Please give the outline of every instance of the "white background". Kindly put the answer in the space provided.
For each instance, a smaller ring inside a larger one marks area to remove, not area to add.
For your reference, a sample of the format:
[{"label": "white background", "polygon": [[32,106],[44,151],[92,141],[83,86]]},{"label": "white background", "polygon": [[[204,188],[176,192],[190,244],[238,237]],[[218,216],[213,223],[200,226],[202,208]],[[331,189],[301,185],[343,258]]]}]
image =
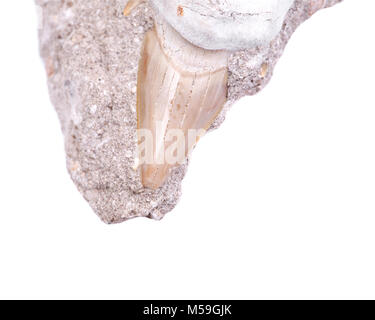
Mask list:
[{"label": "white background", "polygon": [[183,186],[183,195],[177,208],[160,222],[143,219],[136,219],[119,225],[107,226],[98,219],[73,185],[66,170],[62,136],[57,118],[48,97],[45,74],[38,53],[35,9],[32,1],[0,1],[0,86],[1,90],[0,145],[0,298],[171,298],[245,298],[375,298],[375,92],[374,1],[345,1],[340,5],[318,13],[297,30],[278,65],[271,83],[257,96],[245,98],[235,105],[221,128],[205,137],[198,146]]}]

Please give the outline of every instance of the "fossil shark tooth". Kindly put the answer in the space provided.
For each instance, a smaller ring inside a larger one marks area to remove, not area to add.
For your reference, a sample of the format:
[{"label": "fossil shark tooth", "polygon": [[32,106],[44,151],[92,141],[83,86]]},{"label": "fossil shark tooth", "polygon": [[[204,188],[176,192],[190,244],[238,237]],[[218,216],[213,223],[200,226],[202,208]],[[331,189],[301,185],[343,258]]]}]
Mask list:
[{"label": "fossil shark tooth", "polygon": [[157,19],[155,28],[147,33],[145,38],[139,66],[138,79],[137,108],[142,182],[145,187],[155,189],[161,186],[167,178],[172,167],[183,163],[197,141],[211,125],[226,102],[227,92],[227,51],[211,51],[196,47],[184,39],[167,23],[162,20]]},{"label": "fossil shark tooth", "polygon": [[[216,0],[148,0],[155,11],[155,28],[146,34],[139,64],[137,92],[138,144],[143,187],[157,189],[165,182],[173,167],[184,162],[198,140],[211,125],[225,104],[227,95],[228,61],[229,51],[253,47],[270,41],[279,31],[285,15],[294,0]],[[144,0],[130,0],[123,13],[127,15]]]},{"label": "fossil shark tooth", "polygon": [[[211,125],[227,101],[228,56],[235,51],[268,45],[280,31],[287,12],[293,4],[293,0],[147,0],[153,9],[155,26],[145,37],[138,69],[137,93],[138,147],[138,161],[143,187],[156,189],[163,185],[170,173],[172,168],[184,162],[199,139]],[[132,10],[146,0],[130,0],[125,7],[124,14],[129,15]],[[317,10],[325,5],[325,0],[310,0],[311,10]],[[268,72],[268,64],[262,63],[260,77],[265,78]]]}]

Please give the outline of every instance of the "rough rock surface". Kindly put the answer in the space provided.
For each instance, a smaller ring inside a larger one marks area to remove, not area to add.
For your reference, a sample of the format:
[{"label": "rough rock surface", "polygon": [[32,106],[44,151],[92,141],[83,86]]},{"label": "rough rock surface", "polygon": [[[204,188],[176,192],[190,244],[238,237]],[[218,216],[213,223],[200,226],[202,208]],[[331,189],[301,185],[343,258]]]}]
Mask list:
[{"label": "rough rock surface", "polygon": [[[175,169],[163,187],[155,191],[143,188],[136,162],[137,127],[136,104],[136,91],[137,71],[143,37],[153,24],[151,8],[145,3],[136,8],[130,17],[124,17],[122,13],[127,0],[35,0],[41,10],[43,19],[40,34],[40,51],[46,67],[50,96],[58,114],[65,139],[65,145],[67,156],[67,168],[78,189],[101,219],[107,223],[118,223],[134,217],[145,217],[160,219],[175,206],[180,196],[182,180],[186,172],[187,164]],[[215,122],[212,128],[217,128],[222,122],[229,107],[241,97],[259,92],[270,80],[274,67],[296,27],[319,9],[336,4],[342,0],[296,0],[294,6],[290,10],[280,33],[267,47],[236,52],[231,55],[229,63],[229,94],[226,106]]]}]

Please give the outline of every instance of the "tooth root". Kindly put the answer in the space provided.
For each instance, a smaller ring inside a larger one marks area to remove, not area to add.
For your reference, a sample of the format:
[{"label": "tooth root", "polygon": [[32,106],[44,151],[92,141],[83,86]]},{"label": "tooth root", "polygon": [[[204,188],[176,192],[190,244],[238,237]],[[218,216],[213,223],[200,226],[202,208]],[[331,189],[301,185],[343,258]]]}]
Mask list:
[{"label": "tooth root", "polygon": [[124,16],[129,16],[133,9],[138,6],[138,5],[144,1],[145,0],[129,0],[123,12]]},{"label": "tooth root", "polygon": [[[138,76],[137,110],[138,120],[138,129],[143,129],[150,132],[152,137],[151,151],[146,149],[149,145],[139,136],[139,144],[145,147],[140,149],[142,182],[145,187],[155,189],[161,186],[169,176],[171,168],[184,162],[189,152],[198,140],[203,130],[207,130],[220,112],[226,101],[227,91],[227,54],[220,51],[216,52],[197,48],[183,39],[174,31],[170,29],[161,31],[162,37],[158,37],[157,29],[153,29],[146,34],[139,67]],[[197,139],[192,139],[195,132],[191,133],[191,129],[197,130]],[[152,154],[152,159],[144,156]]]}]

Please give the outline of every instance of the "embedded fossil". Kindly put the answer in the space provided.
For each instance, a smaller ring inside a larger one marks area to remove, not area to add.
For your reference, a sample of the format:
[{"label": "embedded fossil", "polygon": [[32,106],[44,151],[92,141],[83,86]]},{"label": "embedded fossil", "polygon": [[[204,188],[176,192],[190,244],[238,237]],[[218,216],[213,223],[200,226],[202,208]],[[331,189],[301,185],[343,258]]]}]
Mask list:
[{"label": "embedded fossil", "polygon": [[[272,77],[274,68],[288,41],[298,26],[320,9],[330,7],[342,0],[293,0],[288,11],[289,2],[266,0],[200,0],[162,0],[110,0],[77,0],[71,1],[35,0],[43,17],[40,32],[40,51],[45,64],[51,98],[60,120],[65,142],[68,170],[74,183],[95,212],[105,223],[117,223],[136,217],[159,219],[174,208],[181,194],[181,184],[188,166],[188,161],[181,164],[204,131],[190,128],[206,128],[215,119],[209,129],[218,128],[225,118],[226,112],[241,97],[255,94],[264,88]],[[150,132],[170,133],[163,138],[152,137],[160,143],[152,143],[152,161],[140,165],[140,152]],[[174,78],[170,93],[181,93],[177,99],[169,99],[167,109],[164,103],[166,91],[160,76],[165,71],[166,78]],[[188,23],[191,18],[199,20],[198,29]],[[163,154],[172,162],[160,163],[158,157]],[[235,29],[243,27],[245,31],[230,33],[229,24]],[[199,89],[206,80],[206,89],[204,93]],[[179,144],[175,138],[179,136],[183,136]],[[137,130],[137,119],[139,127],[149,130]],[[194,80],[193,90],[189,90]]]},{"label": "embedded fossil", "polygon": [[[166,179],[172,167],[183,162],[197,141],[211,125],[225,104],[227,93],[227,70],[228,52],[232,50],[248,49],[271,41],[280,30],[284,17],[294,0],[222,0],[218,1],[206,0],[149,0],[155,11],[155,28],[146,34],[138,73],[137,104],[138,130],[149,130],[148,134],[143,134],[139,141],[140,147],[141,171],[143,186],[155,189],[160,187]],[[130,0],[123,13],[127,16],[143,0]]]}]

